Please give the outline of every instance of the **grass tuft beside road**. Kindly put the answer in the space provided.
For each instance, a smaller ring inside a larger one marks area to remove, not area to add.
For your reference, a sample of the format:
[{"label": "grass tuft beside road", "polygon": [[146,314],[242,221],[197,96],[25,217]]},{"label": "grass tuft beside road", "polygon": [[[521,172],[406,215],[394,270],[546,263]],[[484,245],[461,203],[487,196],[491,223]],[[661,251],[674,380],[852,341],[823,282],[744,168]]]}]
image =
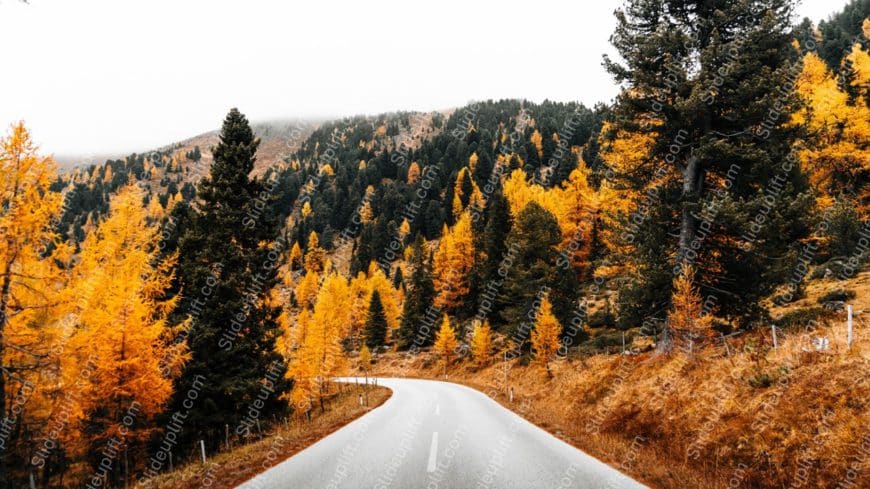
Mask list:
[{"label": "grass tuft beside road", "polygon": [[362,390],[353,385],[349,384],[328,401],[325,413],[313,409],[310,423],[304,417],[294,420],[287,429],[282,425],[276,426],[273,431],[264,435],[262,439],[216,455],[205,463],[192,463],[150,481],[142,487],[157,489],[192,489],[196,488],[223,489],[233,488],[283,461],[384,403],[393,394],[390,389],[378,386],[369,388],[369,406],[359,406],[358,395]]}]

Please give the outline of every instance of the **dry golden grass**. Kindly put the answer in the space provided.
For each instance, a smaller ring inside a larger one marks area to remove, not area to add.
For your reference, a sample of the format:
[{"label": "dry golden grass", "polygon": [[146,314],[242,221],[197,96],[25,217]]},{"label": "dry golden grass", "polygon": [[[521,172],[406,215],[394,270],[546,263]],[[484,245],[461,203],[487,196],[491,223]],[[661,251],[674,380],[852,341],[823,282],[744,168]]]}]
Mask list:
[{"label": "dry golden grass", "polygon": [[[810,333],[783,334],[777,352],[773,352],[769,331],[751,332],[730,341],[730,356],[721,345],[711,345],[689,356],[684,353],[598,356],[556,362],[551,379],[537,368],[509,364],[505,381],[505,364],[500,361],[478,371],[467,362],[453,365],[448,379],[475,387],[559,437],[653,487],[696,488],[729,487],[834,487],[858,469],[857,486],[862,478],[860,472],[870,446],[867,428],[870,399],[867,328],[856,324],[857,341],[848,352],[845,343],[843,320]],[[442,378],[441,371],[426,353],[410,360],[398,353],[383,357],[374,368],[377,374]],[[832,349],[816,353],[811,346],[813,336],[828,335]],[[514,403],[507,399],[508,385],[514,389]]]},{"label": "dry golden grass", "polygon": [[224,489],[233,488],[263,471],[279,463],[382,404],[390,397],[391,391],[384,387],[371,387],[369,394],[369,406],[360,406],[358,402],[359,389],[351,385],[328,401],[326,413],[321,413],[315,408],[310,422],[299,418],[289,425],[289,430],[280,425],[271,433],[259,440],[219,454],[208,460],[206,464],[193,463],[151,480],[143,486],[148,488],[187,489],[206,487],[213,489]]},{"label": "dry golden grass", "polygon": [[769,302],[770,310],[773,317],[779,317],[785,312],[800,308],[819,307],[818,298],[833,290],[840,289],[849,290],[855,292],[855,298],[849,301],[856,311],[866,310],[870,316],[870,271],[864,271],[847,280],[840,280],[833,278],[812,280],[807,283],[805,297],[785,306],[778,306]]}]

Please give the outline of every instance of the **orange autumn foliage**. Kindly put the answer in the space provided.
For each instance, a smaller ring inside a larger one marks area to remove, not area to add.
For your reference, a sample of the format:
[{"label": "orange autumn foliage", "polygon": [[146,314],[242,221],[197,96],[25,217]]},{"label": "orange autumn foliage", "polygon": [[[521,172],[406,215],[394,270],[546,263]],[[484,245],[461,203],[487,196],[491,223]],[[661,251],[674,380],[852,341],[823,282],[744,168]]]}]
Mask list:
[{"label": "orange autumn foliage", "polygon": [[437,295],[435,299],[435,306],[442,308],[451,309],[457,307],[468,293],[470,285],[470,274],[473,266],[474,248],[471,222],[471,218],[468,212],[463,212],[452,229],[444,228],[439,246],[434,256],[434,274],[433,279]]},{"label": "orange autumn foliage", "polygon": [[458,343],[455,329],[453,328],[446,313],[443,317],[442,323],[436,335],[434,346],[434,350],[440,358],[444,365],[444,370],[446,375],[447,368],[454,356]]},{"label": "orange autumn foliage", "polygon": [[[870,211],[870,189],[865,182],[870,170],[870,108],[862,95],[857,101],[850,101],[849,96],[839,85],[836,79],[819,56],[811,52],[804,57],[803,68],[795,88],[805,103],[804,108],[793,115],[792,122],[806,126],[810,137],[800,143],[798,154],[804,168],[808,171],[811,182],[818,191],[820,207],[829,207],[838,195],[844,192],[857,198],[862,207],[862,215],[866,217]],[[854,74],[852,84],[860,93],[863,87],[870,86],[870,56],[856,44],[846,60],[852,67]]]},{"label": "orange autumn foliage", "polygon": [[534,353],[535,363],[544,368],[549,375],[550,371],[549,366],[560,345],[560,336],[562,331],[562,327],[553,313],[552,309],[552,305],[547,297],[544,297],[536,316],[535,325],[531,335],[531,343]]},{"label": "orange autumn foliage", "polygon": [[672,298],[672,306],[668,318],[668,327],[678,339],[688,345],[692,345],[694,342],[711,336],[713,332],[712,328],[713,318],[711,311],[705,311],[703,307],[703,298],[694,283],[695,279],[695,273],[693,267],[684,264],[679,275],[674,280],[674,292]]},{"label": "orange autumn foliage", "polygon": [[[68,311],[64,286],[68,280],[67,274],[57,266],[57,262],[69,264],[73,250],[67,245],[58,243],[51,255],[45,252],[57,239],[53,225],[61,210],[61,195],[48,190],[56,175],[56,165],[52,158],[41,156],[23,123],[16,123],[0,142],[0,256],[0,397],[0,407],[6,420],[24,429],[2,433],[2,450],[12,454],[18,450],[27,451],[25,435],[29,438],[39,438],[47,426],[64,385],[55,373],[60,359],[59,355],[64,339],[64,328],[56,326]],[[11,409],[15,396],[24,393],[29,400],[25,409]],[[71,412],[79,408],[73,404]],[[67,321],[64,327],[72,327]],[[7,477],[1,471],[0,478]]]},{"label": "orange autumn foliage", "polygon": [[[147,224],[147,212],[142,206],[143,190],[130,183],[113,199],[109,216],[83,243],[80,261],[73,272],[75,291],[88,290],[90,294],[79,296],[75,306],[78,325],[70,339],[64,357],[64,371],[68,377],[74,376],[86,362],[93,362],[93,371],[86,382],[79,382],[81,408],[89,423],[102,427],[101,431],[89,430],[91,441],[113,438],[142,442],[148,438],[154,426],[150,421],[163,410],[172,392],[172,382],[186,358],[186,344],[172,341],[172,330],[165,320],[176,304],[176,298],[164,298],[172,280],[175,256],[158,261],[159,228]],[[128,410],[135,411],[138,419],[134,426],[124,426],[121,422]]]}]

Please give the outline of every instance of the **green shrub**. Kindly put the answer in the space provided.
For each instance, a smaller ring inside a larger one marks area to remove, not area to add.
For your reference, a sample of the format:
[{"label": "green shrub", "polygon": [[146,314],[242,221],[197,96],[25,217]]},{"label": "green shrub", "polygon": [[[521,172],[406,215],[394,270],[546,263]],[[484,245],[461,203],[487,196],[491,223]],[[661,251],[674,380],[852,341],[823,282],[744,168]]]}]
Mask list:
[{"label": "green shrub", "polygon": [[818,299],[818,302],[822,304],[830,302],[842,301],[843,302],[856,298],[856,293],[851,290],[840,289],[836,289],[826,293]]},{"label": "green shrub", "polygon": [[596,312],[590,315],[588,319],[588,326],[591,328],[614,327],[616,323],[616,319],[613,313],[608,308]]},{"label": "green shrub", "polygon": [[776,326],[785,329],[792,328],[805,327],[816,323],[831,312],[821,307],[812,307],[810,308],[802,308],[789,311],[780,318],[775,321]]}]

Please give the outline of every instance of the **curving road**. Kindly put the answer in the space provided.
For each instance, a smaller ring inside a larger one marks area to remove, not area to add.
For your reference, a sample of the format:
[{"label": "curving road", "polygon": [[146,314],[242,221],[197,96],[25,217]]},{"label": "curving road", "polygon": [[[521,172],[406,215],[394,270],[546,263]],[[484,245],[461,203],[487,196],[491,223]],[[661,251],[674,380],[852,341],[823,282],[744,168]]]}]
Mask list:
[{"label": "curving road", "polygon": [[529,489],[607,488],[616,489],[645,487],[609,466],[563,442],[511,412],[480,392],[457,384],[426,380],[400,379],[379,379],[378,383],[393,390],[393,396],[383,405],[239,487],[247,489],[415,489],[497,489],[506,488]]}]

